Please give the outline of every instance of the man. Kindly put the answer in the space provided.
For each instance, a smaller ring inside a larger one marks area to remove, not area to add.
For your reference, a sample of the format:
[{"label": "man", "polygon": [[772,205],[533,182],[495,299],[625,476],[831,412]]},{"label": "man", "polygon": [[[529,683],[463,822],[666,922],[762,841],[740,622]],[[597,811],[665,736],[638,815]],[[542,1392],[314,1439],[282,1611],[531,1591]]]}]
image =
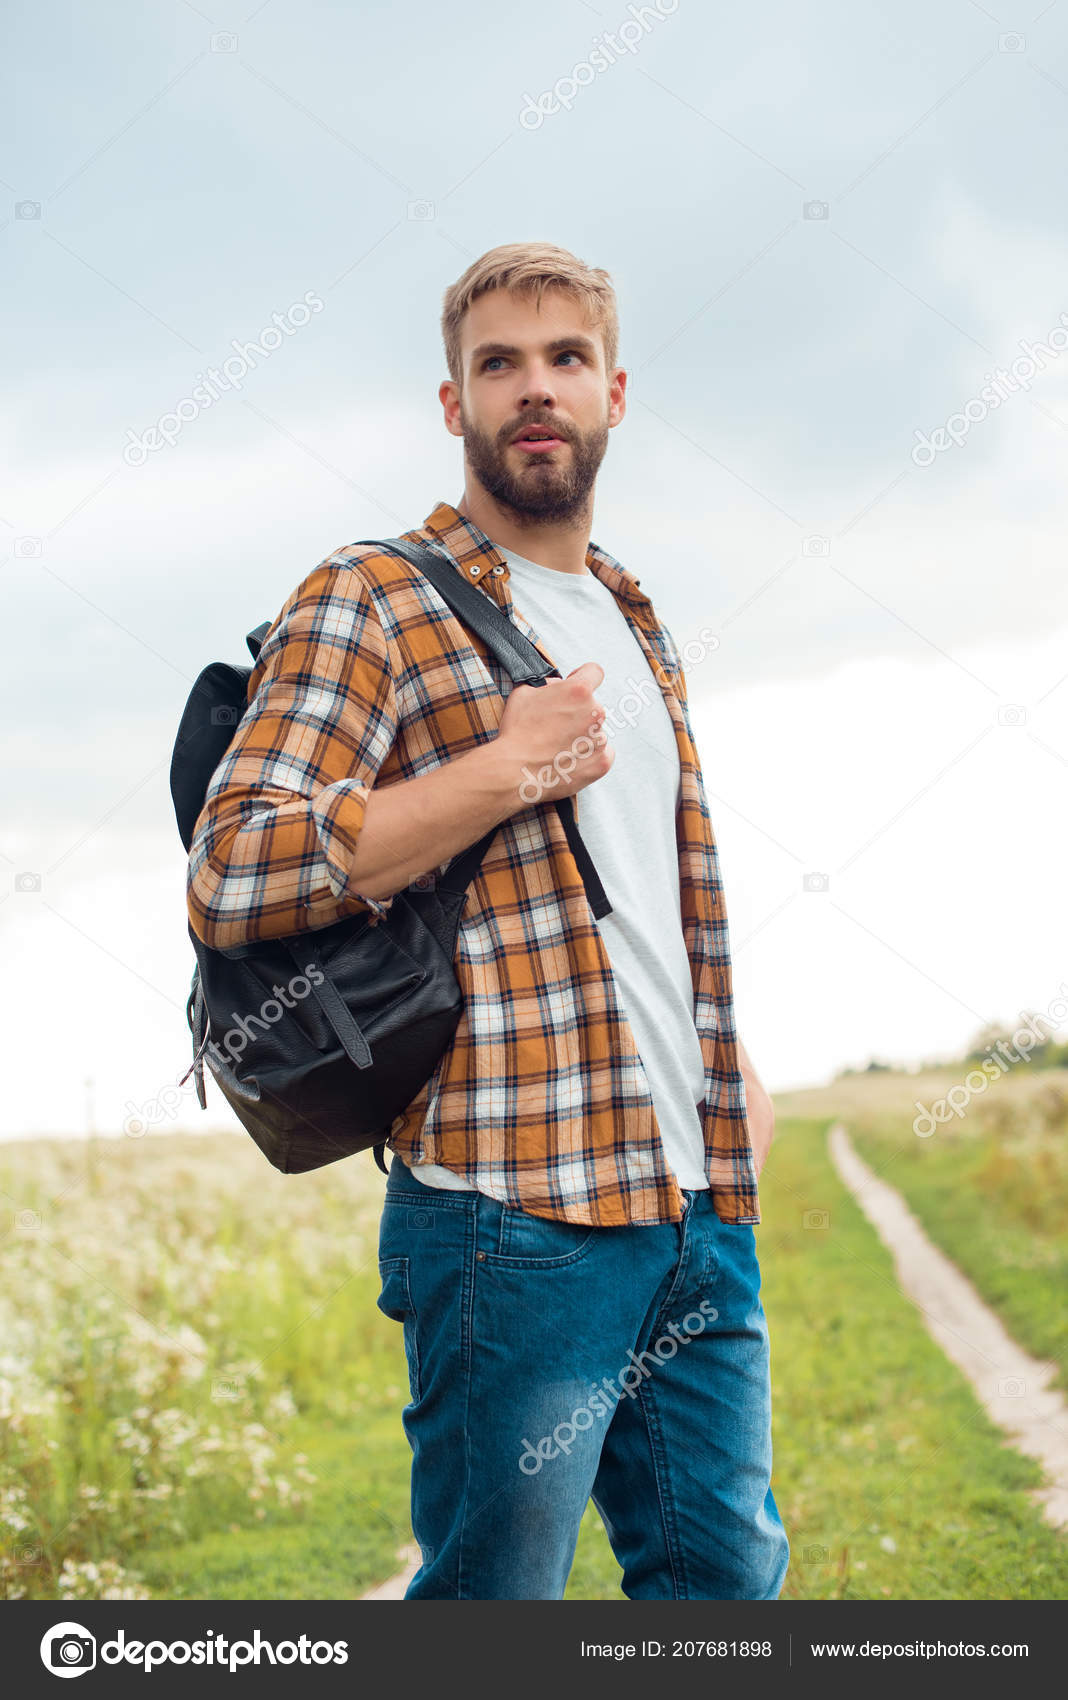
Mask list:
[{"label": "man", "polygon": [[[447,430],[464,441],[464,494],[404,536],[431,546],[498,603],[559,671],[540,687],[515,686],[412,566],[365,544],[339,550],[298,585],[269,634],[249,683],[249,710],[209,791],[190,854],[189,913],[197,935],[215,947],[293,933],[369,909],[383,917],[399,891],[438,872],[491,828],[498,828],[466,901],[454,960],[465,1003],[459,1030],[429,1082],[395,1122],[379,1249],[382,1311],[402,1322],[412,1395],[403,1419],[412,1450],[412,1523],[424,1560],[406,1598],[562,1598],[584,1509],[592,1496],[604,1520],[630,1598],[777,1599],[790,1551],[771,1489],[769,1346],[755,1246],[757,1180],[773,1135],[773,1107],[735,1033],[727,929],[718,864],[678,654],[637,580],[590,540],[595,475],[626,406],[614,293],[607,274],[548,244],[511,244],[484,254],[446,293],[442,323],[449,375],[439,390]],[[567,795],[611,910],[596,918],[554,800]]]}]

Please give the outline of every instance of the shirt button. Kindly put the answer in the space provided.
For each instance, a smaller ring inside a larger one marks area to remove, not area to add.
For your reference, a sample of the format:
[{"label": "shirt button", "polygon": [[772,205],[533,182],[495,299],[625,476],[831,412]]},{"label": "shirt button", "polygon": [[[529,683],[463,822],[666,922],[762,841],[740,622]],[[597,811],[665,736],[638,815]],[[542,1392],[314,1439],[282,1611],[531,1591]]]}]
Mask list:
[{"label": "shirt button", "polygon": [[469,569],[470,576],[478,576],[481,570],[478,565],[472,565]]},{"label": "shirt button", "polygon": [[499,576],[505,572],[504,566],[495,566],[492,570],[494,576]]}]

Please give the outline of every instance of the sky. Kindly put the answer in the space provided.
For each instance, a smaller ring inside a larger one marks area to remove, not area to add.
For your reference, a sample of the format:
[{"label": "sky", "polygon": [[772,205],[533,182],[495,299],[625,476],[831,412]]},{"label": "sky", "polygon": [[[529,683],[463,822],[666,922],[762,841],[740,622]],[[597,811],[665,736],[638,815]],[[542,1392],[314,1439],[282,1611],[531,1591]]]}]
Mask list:
[{"label": "sky", "polygon": [[[168,792],[169,756],[188,689],[207,661],[245,658],[244,639],[322,558],[350,540],[396,534],[462,493],[462,447],[441,422],[441,296],[475,257],[502,241],[549,240],[610,271],[617,292],[629,401],[598,478],[593,538],[639,578],[680,645],[710,626],[719,641],[686,676],[726,889],[739,1033],[771,1090],[824,1082],[840,1067],[953,1054],[986,1022],[1051,1005],[1068,975],[1064,874],[1068,813],[1068,576],[1064,571],[1068,378],[1068,234],[1061,168],[1068,142],[1068,3],[818,4],[546,0],[537,9],[280,0],[223,10],[218,0],[43,4],[10,6],[0,121],[0,251],[4,280],[0,571],[6,658],[0,873],[1,1016],[6,1064],[0,1136],[111,1131],[148,1105],[161,1127],[233,1125],[212,1085],[208,1114],[172,1086],[188,1064],[185,864]],[[233,376],[208,407],[194,392],[210,367]]]}]

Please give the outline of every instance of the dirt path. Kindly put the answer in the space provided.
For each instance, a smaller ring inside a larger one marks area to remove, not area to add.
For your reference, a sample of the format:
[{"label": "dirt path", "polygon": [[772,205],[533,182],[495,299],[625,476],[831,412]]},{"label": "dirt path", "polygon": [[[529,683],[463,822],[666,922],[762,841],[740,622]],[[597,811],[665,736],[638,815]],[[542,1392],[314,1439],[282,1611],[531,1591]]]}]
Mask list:
[{"label": "dirt path", "polygon": [[828,1134],[829,1152],[837,1172],[893,1257],[899,1286],[917,1307],[932,1338],[967,1377],[992,1421],[1001,1427],[1020,1451],[1037,1460],[1046,1475],[1047,1486],[1029,1491],[1048,1522],[1060,1528],[1068,1527],[1068,1404],[1063,1393],[1049,1387],[1057,1366],[1031,1357],[1009,1334],[969,1281],[929,1239],[899,1193],[875,1175],[856,1152],[842,1123],[833,1124]]},{"label": "dirt path", "polygon": [[421,1563],[421,1555],[417,1546],[413,1544],[402,1548],[396,1557],[406,1560],[405,1568],[388,1578],[382,1583],[360,1597],[360,1601],[385,1600],[400,1600],[404,1598],[405,1592]]}]

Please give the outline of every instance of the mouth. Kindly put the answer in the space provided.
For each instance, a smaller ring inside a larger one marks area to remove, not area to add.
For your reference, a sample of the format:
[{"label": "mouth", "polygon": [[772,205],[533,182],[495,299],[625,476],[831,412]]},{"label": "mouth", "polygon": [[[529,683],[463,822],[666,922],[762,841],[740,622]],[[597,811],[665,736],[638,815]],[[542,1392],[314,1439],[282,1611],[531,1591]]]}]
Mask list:
[{"label": "mouth", "polygon": [[512,446],[530,455],[546,454],[563,445],[565,440],[544,428],[532,427],[512,440]]}]

